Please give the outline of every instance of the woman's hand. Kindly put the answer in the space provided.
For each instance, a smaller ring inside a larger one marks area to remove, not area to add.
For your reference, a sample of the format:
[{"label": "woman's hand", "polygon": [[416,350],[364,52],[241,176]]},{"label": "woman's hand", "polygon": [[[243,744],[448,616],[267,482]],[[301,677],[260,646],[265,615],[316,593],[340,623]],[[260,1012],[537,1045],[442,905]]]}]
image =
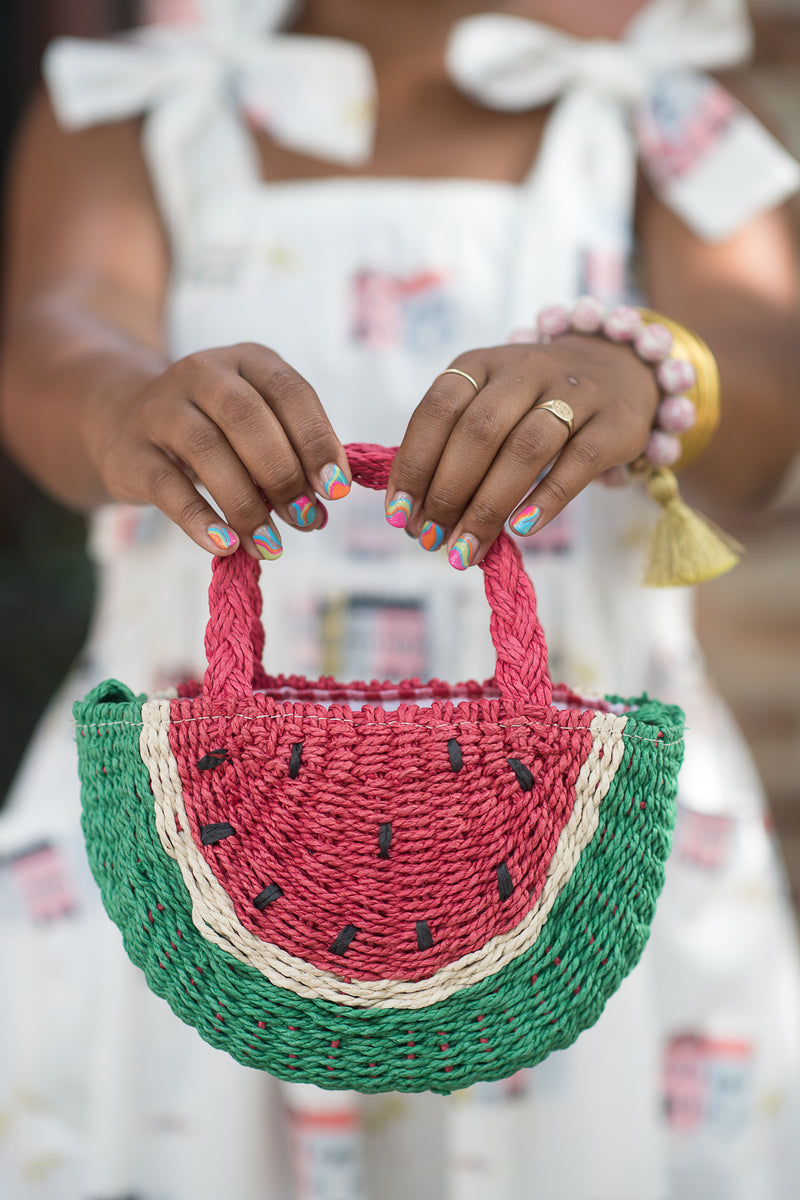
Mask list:
[{"label": "woman's hand", "polygon": [[[320,529],[328,518],[315,493],[332,500],[348,494],[351,479],[345,454],[312,387],[276,353],[258,344],[245,343],[196,353],[179,360],[132,397],[128,388],[115,400],[112,389],[96,390],[85,410],[84,435],[91,460],[110,497],[123,502],[155,504],[199,545],[215,554],[231,552],[240,541],[250,555],[273,559],[281,554],[281,539],[270,515],[270,508],[296,529]],[[197,488],[202,484],[222,514],[224,521]]]},{"label": "woman's hand", "polygon": [[170,365],[164,342],[164,311],[172,268],[168,237],[162,227],[140,145],[140,122],[129,120],[67,134],[59,126],[45,97],[39,94],[31,107],[19,140],[9,184],[0,384],[0,426],[11,452],[39,484],[65,504],[86,510],[110,499],[153,503],[209,553],[228,553],[240,542],[252,556],[278,557],[282,546],[269,509],[296,528],[319,529],[326,514],[314,495],[334,499],[350,490],[346,456],[312,387],[272,350],[250,343],[196,352]]},{"label": "woman's hand", "polygon": [[[539,530],[596,477],[609,468],[634,460],[646,446],[658,401],[658,391],[653,369],[639,360],[631,348],[589,336],[569,334],[546,344],[515,344],[467,352],[450,364],[476,381],[450,371],[436,378],[414,413],[393,464],[387,490],[387,520],[418,537],[426,550],[447,546],[451,565],[462,570],[481,561],[511,513],[511,529],[524,536]],[[540,405],[554,399],[565,401],[575,413],[572,436],[566,423]],[[549,463],[551,469],[536,483]]]}]

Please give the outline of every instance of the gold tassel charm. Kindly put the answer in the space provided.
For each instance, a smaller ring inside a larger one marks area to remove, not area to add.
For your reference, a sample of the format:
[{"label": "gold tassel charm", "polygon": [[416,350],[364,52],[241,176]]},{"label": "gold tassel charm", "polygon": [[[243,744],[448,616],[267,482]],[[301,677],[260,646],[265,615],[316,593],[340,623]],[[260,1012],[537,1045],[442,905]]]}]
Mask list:
[{"label": "gold tassel charm", "polygon": [[673,471],[664,467],[654,467],[649,470],[646,480],[648,491],[662,509],[650,541],[643,583],[647,586],[662,587],[692,585],[712,579],[732,569],[739,562],[744,549],[738,542],[692,509],[681,499],[677,479]]}]

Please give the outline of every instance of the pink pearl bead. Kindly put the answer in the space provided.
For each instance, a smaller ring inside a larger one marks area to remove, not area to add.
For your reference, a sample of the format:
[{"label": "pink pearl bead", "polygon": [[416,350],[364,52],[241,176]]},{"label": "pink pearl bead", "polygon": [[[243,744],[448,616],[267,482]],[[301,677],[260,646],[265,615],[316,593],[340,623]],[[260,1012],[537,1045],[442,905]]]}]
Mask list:
[{"label": "pink pearl bead", "polygon": [[695,369],[691,363],[685,360],[674,358],[668,358],[659,364],[656,373],[659,384],[666,393],[680,393],[690,389],[697,383],[697,377]]},{"label": "pink pearl bead", "polygon": [[668,357],[672,349],[673,337],[670,331],[664,326],[656,322],[643,328],[635,339],[635,348],[640,357],[645,361],[651,363],[660,363]]},{"label": "pink pearl bead", "polygon": [[589,296],[585,296],[578,299],[571,310],[571,326],[574,331],[584,333],[595,333],[602,328],[605,311],[605,306],[596,298]]},{"label": "pink pearl bead", "polygon": [[539,314],[537,320],[538,332],[543,335],[556,336],[567,332],[570,327],[570,318],[567,309],[560,305],[553,305],[542,310]]},{"label": "pink pearl bead", "polygon": [[513,344],[524,343],[536,343],[538,339],[536,331],[532,329],[523,329],[521,328],[513,331],[508,341]]},{"label": "pink pearl bead", "polygon": [[656,419],[659,427],[664,431],[675,434],[684,434],[695,426],[697,418],[695,406],[689,398],[683,395],[672,395],[664,399],[659,406]]},{"label": "pink pearl bead", "polygon": [[624,343],[633,341],[642,329],[642,320],[638,310],[630,306],[620,305],[611,309],[605,319],[603,326],[604,333],[611,341]]},{"label": "pink pearl bead", "polygon": [[652,465],[668,467],[674,464],[681,456],[682,450],[680,440],[671,434],[655,429],[650,435],[645,451],[645,456]]}]

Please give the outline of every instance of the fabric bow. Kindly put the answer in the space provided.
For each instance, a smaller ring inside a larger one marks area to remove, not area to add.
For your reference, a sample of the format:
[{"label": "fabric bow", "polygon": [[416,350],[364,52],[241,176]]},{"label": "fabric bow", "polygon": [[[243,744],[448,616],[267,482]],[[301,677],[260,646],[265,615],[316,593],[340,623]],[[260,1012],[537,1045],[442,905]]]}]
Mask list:
[{"label": "fabric bow", "polygon": [[464,19],[455,26],[447,51],[449,73],[459,87],[483,105],[509,111],[539,107],[576,85],[629,103],[643,100],[655,74],[674,67],[706,69],[736,65],[749,56],[752,38],[743,5],[737,0],[707,0],[699,4],[661,0],[646,7],[633,18],[620,41],[577,38],[530,19],[498,14],[486,14]]},{"label": "fabric bow", "polygon": [[[591,163],[598,145],[608,144],[609,171],[618,170],[625,140],[633,153],[632,133],[647,176],[662,198],[697,234],[712,241],[728,236],[759,211],[786,198],[800,183],[798,165],[753,117],[726,90],[699,70],[730,67],[747,59],[751,50],[751,33],[743,0],[654,0],[633,18],[620,41],[576,38],[530,19],[499,14],[480,15],[462,20],[454,28],[447,51],[447,68],[456,86],[480,105],[507,111],[531,110],[561,97],[558,131],[561,141],[571,141],[575,148],[572,164]],[[597,177],[585,181],[597,186]]]},{"label": "fabric bow", "polygon": [[74,131],[94,124],[146,114],[142,143],[171,232],[180,241],[198,202],[243,180],[257,181],[261,173],[253,140],[241,119],[242,109],[279,143],[299,152],[354,167],[370,159],[377,92],[370,58],[363,48],[346,40],[295,35],[279,32],[295,5],[287,0],[202,0],[202,19],[198,25],[158,26],[141,30],[108,43],[64,37],[49,45],[42,68],[58,118],[65,127]]}]

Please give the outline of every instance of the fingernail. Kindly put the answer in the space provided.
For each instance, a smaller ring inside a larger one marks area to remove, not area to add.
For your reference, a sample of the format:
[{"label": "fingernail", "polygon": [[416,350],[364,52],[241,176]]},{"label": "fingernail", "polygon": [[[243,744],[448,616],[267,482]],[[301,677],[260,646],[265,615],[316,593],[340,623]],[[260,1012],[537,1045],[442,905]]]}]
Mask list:
[{"label": "fingernail", "polygon": [[408,494],[401,492],[397,492],[393,497],[386,509],[386,519],[389,524],[396,528],[405,528],[411,516],[412,508],[412,499]]},{"label": "fingernail", "polygon": [[352,488],[344,472],[337,464],[332,463],[324,466],[320,472],[320,480],[322,489],[327,499],[336,500],[347,496]]},{"label": "fingernail", "polygon": [[230,528],[222,524],[211,524],[207,530],[207,535],[217,548],[221,550],[227,550],[236,546],[239,540],[235,532]]},{"label": "fingernail", "polygon": [[540,508],[534,505],[528,505],[517,513],[517,514],[510,523],[510,529],[515,533],[523,536],[529,533],[537,522],[540,515]]},{"label": "fingernail", "polygon": [[289,505],[289,511],[295,522],[299,527],[304,528],[310,526],[315,521],[317,509],[312,499],[306,496],[301,496]]},{"label": "fingernail", "polygon": [[459,536],[449,553],[448,560],[451,566],[458,570],[465,570],[471,565],[477,553],[479,545],[478,539],[470,534]]},{"label": "fingernail", "polygon": [[443,543],[445,538],[445,530],[440,526],[434,522],[427,520],[423,526],[418,540],[420,545],[427,551],[435,551],[439,549]]},{"label": "fingernail", "polygon": [[272,561],[280,557],[283,551],[281,540],[277,533],[270,527],[265,525],[256,529],[252,535],[252,539],[263,559]]}]

